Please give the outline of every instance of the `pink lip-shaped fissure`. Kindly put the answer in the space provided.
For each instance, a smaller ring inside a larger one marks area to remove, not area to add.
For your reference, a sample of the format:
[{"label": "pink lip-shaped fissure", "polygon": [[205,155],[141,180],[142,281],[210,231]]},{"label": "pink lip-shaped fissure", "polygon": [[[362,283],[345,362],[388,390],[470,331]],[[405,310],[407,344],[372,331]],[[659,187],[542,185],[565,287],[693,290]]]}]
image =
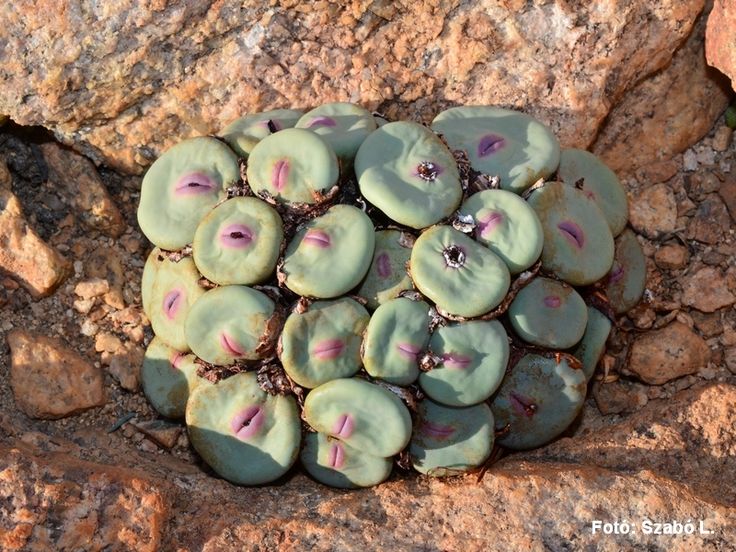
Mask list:
[{"label": "pink lip-shaped fissure", "polygon": [[623,266],[616,264],[609,274],[609,284],[614,284],[620,281],[624,277],[625,271]]},{"label": "pink lip-shaped fissure", "polygon": [[171,357],[170,362],[170,364],[172,368],[176,369],[180,369],[181,362],[185,355],[181,352],[177,352]]},{"label": "pink lip-shaped fissure", "polygon": [[556,308],[560,307],[561,303],[562,303],[560,297],[552,295],[548,296],[546,296],[543,301],[545,305],[546,306],[550,308]]},{"label": "pink lip-shaped fissure", "polygon": [[344,439],[349,437],[353,433],[354,427],[354,421],[352,416],[348,414],[342,414],[336,421],[333,427],[332,434],[337,437],[340,437]]},{"label": "pink lip-shaped fissure", "polygon": [[345,348],[345,345],[343,341],[338,339],[327,339],[317,343],[312,352],[315,357],[320,360],[331,360],[340,356],[343,352]]},{"label": "pink lip-shaped fissure", "polygon": [[468,367],[472,362],[472,358],[468,356],[457,353],[447,353],[442,356],[442,361],[443,365],[449,368],[464,369]]},{"label": "pink lip-shaped fissure", "polygon": [[175,289],[167,293],[163,301],[163,309],[164,313],[168,319],[173,320],[181,307],[182,301],[183,303],[184,293],[182,289]]},{"label": "pink lip-shaped fissure", "polygon": [[505,146],[506,140],[501,136],[494,134],[489,134],[482,137],[478,145],[477,153],[479,157],[484,157],[492,154],[500,150]]},{"label": "pink lip-shaped fissure", "polygon": [[216,186],[214,181],[206,174],[197,172],[185,175],[179,178],[175,185],[175,194],[178,196],[198,195],[208,193],[216,188]]},{"label": "pink lip-shaped fissure", "polygon": [[425,420],[422,424],[421,428],[421,432],[426,435],[438,440],[447,439],[455,432],[455,428],[448,426],[443,425],[429,422]]},{"label": "pink lip-shaped fissure", "polygon": [[338,123],[332,118],[324,116],[320,116],[312,119],[307,127],[325,126],[330,127],[335,127]]},{"label": "pink lip-shaped fissure", "polygon": [[328,454],[328,462],[329,466],[335,469],[341,469],[344,464],[344,448],[338,442],[332,445]]},{"label": "pink lip-shaped fissure", "polygon": [[575,223],[571,221],[564,221],[558,224],[558,228],[562,234],[572,246],[582,249],[585,242],[583,230]]},{"label": "pink lip-shaped fissure", "polygon": [[492,212],[487,215],[480,219],[479,219],[477,227],[477,234],[481,237],[485,237],[488,235],[504,221],[504,217],[503,213],[497,212]]},{"label": "pink lip-shaped fissure", "polygon": [[231,224],[223,229],[220,235],[220,242],[224,247],[240,249],[248,247],[254,240],[254,232],[249,227],[242,224]]},{"label": "pink lip-shaped fissure", "polygon": [[223,332],[220,336],[220,344],[223,349],[229,354],[235,357],[239,357],[244,356],[245,352],[237,341],[230,336]]},{"label": "pink lip-shaped fissure", "polygon": [[376,260],[377,270],[379,277],[385,279],[390,277],[392,273],[389,255],[386,252],[379,254]]},{"label": "pink lip-shaped fissure", "polygon": [[273,167],[272,174],[272,185],[275,190],[279,192],[285,188],[287,184],[289,169],[289,162],[283,159],[276,162]]},{"label": "pink lip-shaped fissure", "polygon": [[523,416],[532,417],[536,412],[536,404],[532,399],[525,397],[514,392],[511,392],[509,396],[509,400],[514,411]]},{"label": "pink lip-shaped fissure", "polygon": [[265,416],[263,409],[258,406],[249,406],[236,413],[231,420],[230,425],[232,431],[238,439],[245,440],[256,435],[264,424]]},{"label": "pink lip-shaped fissure", "polygon": [[331,242],[330,237],[326,232],[319,230],[312,229],[312,230],[307,231],[304,237],[304,240],[307,244],[322,248],[326,248],[330,247]]},{"label": "pink lip-shaped fissure", "polygon": [[400,355],[410,360],[416,360],[417,356],[421,349],[415,345],[408,343],[400,343],[396,345]]}]

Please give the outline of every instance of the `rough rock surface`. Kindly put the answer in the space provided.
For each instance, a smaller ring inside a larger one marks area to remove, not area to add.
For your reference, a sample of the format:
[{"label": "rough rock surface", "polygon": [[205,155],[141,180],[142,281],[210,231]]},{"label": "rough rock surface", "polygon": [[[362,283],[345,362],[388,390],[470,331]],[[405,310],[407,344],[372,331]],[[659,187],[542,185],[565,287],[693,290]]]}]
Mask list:
[{"label": "rough rock surface", "polygon": [[710,358],[710,350],[704,340],[686,325],[680,322],[674,322],[665,328],[642,335],[633,344],[627,370],[649,384],[662,384],[679,377],[696,372],[699,368],[707,363]]},{"label": "rough rock surface", "polygon": [[[243,112],[290,106],[310,107],[328,101],[354,101],[396,117],[430,120],[439,110],[454,104],[496,104],[525,110],[550,124],[565,146],[588,147],[609,119],[608,130],[598,142],[598,150],[613,151],[607,159],[617,168],[626,160],[629,169],[651,154],[660,155],[683,148],[706,132],[724,105],[723,93],[703,68],[701,26],[692,34],[705,0],[624,1],[598,0],[574,5],[561,0],[539,3],[511,0],[500,2],[366,2],[359,0],[343,3],[284,0],[271,3],[175,2],[137,2],[126,0],[101,8],[92,2],[46,2],[42,11],[17,2],[7,5],[0,30],[2,73],[0,77],[0,110],[21,125],[42,125],[53,130],[61,140],[116,168],[138,174],[168,146],[187,136],[217,132]],[[667,91],[667,102],[654,101],[651,95]],[[673,60],[673,55],[691,33],[693,37]]]},{"label": "rough rock surface", "polygon": [[83,222],[89,228],[99,230],[105,234],[115,238],[119,237],[124,230],[124,226],[121,213],[113,202],[93,164],[86,158],[76,153],[63,148],[52,141],[41,146],[46,163],[50,170],[50,178],[54,186],[74,209],[80,214]]},{"label": "rough rock surface", "polygon": [[713,70],[707,67],[703,54],[703,42],[707,15],[704,15],[696,25],[688,40],[674,56],[671,63],[662,71],[638,84],[610,111],[608,123],[601,131],[592,149],[599,155],[616,171],[626,171],[630,168],[645,165],[653,160],[665,160],[684,150],[710,130],[713,122],[728,105],[730,91],[727,83]]},{"label": "rough rock surface", "polygon": [[7,189],[0,188],[0,270],[9,274],[25,287],[33,297],[38,298],[49,295],[63,282],[69,271],[69,262],[39,237],[28,224],[23,214],[20,203],[15,195]]},{"label": "rough rock surface", "polygon": [[732,305],[736,302],[736,296],[729,290],[727,278],[718,270],[712,267],[705,267],[688,276],[683,283],[683,303],[704,312],[710,313],[724,307]]},{"label": "rough rock surface", "polygon": [[[298,473],[280,484],[259,488],[240,488],[212,479],[181,462],[124,448],[114,437],[88,431],[73,435],[71,442],[27,433],[0,448],[0,505],[5,549],[47,549],[91,540],[95,546],[125,549],[253,550],[418,549],[443,550],[602,550],[665,549],[674,551],[701,550],[726,550],[736,536],[736,493],[728,483],[736,474],[736,386],[714,384],[680,393],[673,401],[649,406],[616,425],[585,430],[577,439],[563,439],[541,450],[502,460],[477,483],[475,475],[446,481],[414,476],[393,480],[373,489],[345,492],[316,485]],[[640,526],[644,519],[661,522],[702,520],[707,534],[683,535],[646,535]],[[591,534],[593,519],[608,522],[627,520],[638,525],[629,535]],[[113,457],[84,462],[76,457],[115,446],[120,456],[114,460],[137,468],[105,466]]]},{"label": "rough rock surface", "polygon": [[731,79],[733,88],[736,89],[736,4],[729,0],[715,0],[712,12],[709,16],[705,41],[705,50],[708,63],[721,71]]},{"label": "rough rock surface", "polygon": [[59,340],[21,330],[14,330],[7,335],[7,341],[11,351],[10,381],[17,406],[29,416],[37,418],[53,419],[62,417],[104,404],[105,396],[101,372],[63,344]]},{"label": "rough rock surface", "polygon": [[665,184],[658,184],[644,188],[640,193],[629,198],[629,220],[632,226],[639,232],[651,238],[655,238],[673,231],[676,227],[677,207],[674,195],[670,187]]}]

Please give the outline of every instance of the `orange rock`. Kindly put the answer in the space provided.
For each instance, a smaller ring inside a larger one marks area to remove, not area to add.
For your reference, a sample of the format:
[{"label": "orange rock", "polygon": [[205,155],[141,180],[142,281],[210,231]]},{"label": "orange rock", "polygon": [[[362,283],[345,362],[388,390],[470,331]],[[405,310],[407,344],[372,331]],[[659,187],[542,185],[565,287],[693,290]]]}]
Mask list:
[{"label": "orange rock", "polygon": [[55,250],[45,243],[29,226],[23,215],[19,201],[11,192],[0,187],[0,271],[4,271],[20,282],[34,298],[40,298],[51,294],[64,280],[70,272],[71,264]]},{"label": "orange rock", "polygon": [[674,322],[664,328],[643,334],[632,344],[629,363],[626,369],[647,383],[658,385],[682,376],[695,373],[710,360],[710,350],[705,340],[686,325],[680,322]]},{"label": "orange rock", "polygon": [[731,0],[715,0],[712,11],[709,17],[705,41],[705,48],[707,60],[710,65],[715,67],[730,78],[732,83],[732,88],[736,89],[736,39],[736,6]]},{"label": "orange rock", "polygon": [[13,330],[7,336],[7,341],[10,348],[10,382],[16,404],[26,415],[36,418],[53,419],[64,417],[105,403],[104,384],[102,372],[56,339],[20,330]]}]

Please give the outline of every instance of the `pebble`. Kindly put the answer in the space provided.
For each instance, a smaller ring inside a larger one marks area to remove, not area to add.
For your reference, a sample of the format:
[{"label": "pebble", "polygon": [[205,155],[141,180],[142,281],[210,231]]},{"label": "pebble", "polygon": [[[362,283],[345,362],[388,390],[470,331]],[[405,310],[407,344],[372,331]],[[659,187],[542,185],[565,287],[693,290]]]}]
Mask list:
[{"label": "pebble", "polygon": [[676,175],[680,167],[680,165],[676,159],[656,162],[645,166],[636,171],[636,176],[638,181],[645,186],[664,182]]},{"label": "pebble", "polygon": [[688,238],[704,243],[714,245],[723,240],[723,233],[725,229],[729,228],[731,221],[725,204],[717,194],[709,194],[700,202],[694,215],[688,224],[687,233]]},{"label": "pebble", "polygon": [[683,166],[684,170],[689,171],[695,171],[698,167],[698,163],[697,154],[691,149],[689,149],[684,152],[683,157]]},{"label": "pebble", "polygon": [[593,386],[593,396],[600,412],[604,415],[630,413],[638,410],[647,404],[648,400],[647,391],[647,387],[639,383],[619,380],[611,383],[596,382]]},{"label": "pebble", "polygon": [[100,278],[92,278],[88,280],[80,282],[75,286],[74,291],[76,295],[84,299],[88,299],[101,296],[109,292],[109,284],[107,280]]},{"label": "pebble", "polygon": [[176,445],[182,432],[182,428],[180,425],[167,422],[160,420],[152,420],[135,423],[135,427],[144,434],[165,448],[170,449]]},{"label": "pebble", "polygon": [[80,332],[84,335],[88,337],[94,336],[99,330],[99,326],[93,322],[86,318],[82,323],[80,328]]},{"label": "pebble", "polygon": [[736,347],[730,347],[725,351],[724,356],[724,361],[728,369],[734,374],[736,374]]},{"label": "pebble", "polygon": [[686,305],[707,313],[711,313],[721,308],[732,305],[736,302],[736,297],[728,288],[728,283],[724,274],[715,267],[705,267],[684,277],[681,282],[683,291],[682,302]]},{"label": "pebble", "polygon": [[689,253],[687,248],[678,244],[667,244],[658,249],[653,257],[658,267],[667,270],[678,270],[685,267],[687,265],[689,258]]},{"label": "pebble", "polygon": [[55,419],[70,415],[105,403],[104,380],[102,373],[77,353],[57,339],[21,330],[14,330],[8,334],[7,339],[11,351],[10,374],[10,382],[16,405],[27,415],[34,418]]},{"label": "pebble", "polygon": [[712,143],[712,147],[715,151],[719,152],[723,152],[727,150],[731,143],[733,133],[733,129],[727,126],[723,125],[718,128],[715,133]]},{"label": "pebble", "polygon": [[89,299],[77,299],[73,302],[73,306],[76,311],[82,314],[88,314],[91,310],[95,303],[94,297]]},{"label": "pebble", "polygon": [[0,272],[5,272],[22,284],[35,300],[50,295],[68,276],[71,266],[69,262],[37,235],[23,215],[20,201],[8,190],[0,189],[0,234],[3,238],[0,248]]},{"label": "pebble", "polygon": [[676,321],[661,329],[649,332],[638,337],[631,347],[630,360],[626,370],[639,377],[642,381],[655,385],[659,385],[686,375],[695,373],[709,362],[711,353],[706,341],[683,323]]},{"label": "pebble", "polygon": [[677,206],[673,191],[666,184],[657,184],[645,189],[631,198],[629,202],[631,224],[638,232],[650,238],[656,238],[663,234],[669,233],[675,230],[677,218]]}]

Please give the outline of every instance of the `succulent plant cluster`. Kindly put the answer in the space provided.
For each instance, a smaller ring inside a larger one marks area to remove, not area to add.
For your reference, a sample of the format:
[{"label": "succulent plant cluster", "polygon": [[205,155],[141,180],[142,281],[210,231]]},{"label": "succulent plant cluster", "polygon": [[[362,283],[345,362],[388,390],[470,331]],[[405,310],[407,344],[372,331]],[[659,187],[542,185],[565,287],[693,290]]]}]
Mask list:
[{"label": "succulent plant cluster", "polygon": [[141,370],[145,393],[161,416],[185,419],[192,444],[203,460],[225,479],[240,484],[261,484],[280,478],[298,460],[315,479],[336,487],[374,486],[387,478],[395,464],[437,477],[466,472],[487,464],[495,448],[528,449],[545,443],[563,433],[580,412],[588,383],[603,352],[615,315],[635,306],[643,293],[645,272],[643,252],[627,224],[627,196],[615,175],[590,152],[562,149],[548,128],[524,113],[492,107],[456,107],[439,114],[429,127],[411,122],[389,122],[357,105],[333,102],[310,111],[279,110],[242,117],[214,137],[195,137],[170,148],[151,166],[143,181],[138,216],[140,227],[155,246],[144,267],[141,301],[155,331]]}]

